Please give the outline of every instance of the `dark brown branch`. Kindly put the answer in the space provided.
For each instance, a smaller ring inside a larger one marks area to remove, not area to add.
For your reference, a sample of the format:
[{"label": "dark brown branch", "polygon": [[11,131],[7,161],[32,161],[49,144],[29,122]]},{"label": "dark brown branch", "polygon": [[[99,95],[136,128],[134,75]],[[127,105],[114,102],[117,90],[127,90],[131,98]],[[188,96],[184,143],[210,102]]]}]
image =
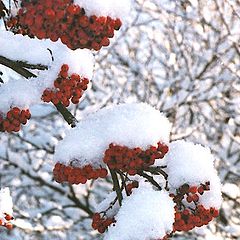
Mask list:
[{"label": "dark brown branch", "polygon": [[151,173],[154,174],[159,174],[157,175],[161,174],[165,179],[166,181],[168,178],[168,174],[160,167],[150,167],[144,170],[146,170],[146,171]]},{"label": "dark brown branch", "polygon": [[162,190],[162,188],[154,179],[154,178],[143,172],[138,172],[137,174],[147,179],[149,182],[160,190]]},{"label": "dark brown branch", "polygon": [[15,61],[17,62],[13,61],[20,67],[30,69],[45,70],[49,69],[47,68],[49,67],[41,64],[30,64],[26,62],[22,61]]},{"label": "dark brown branch", "polygon": [[26,78],[36,77],[36,75],[30,72],[24,68],[18,65],[17,62],[15,62],[2,56],[0,56],[0,64],[1,64],[13,70],[22,76]]},{"label": "dark brown branch", "polygon": [[120,186],[117,175],[117,173],[113,170],[109,168],[111,175],[113,183],[114,189],[116,192],[118,200],[120,207],[122,204],[122,202],[123,198]]},{"label": "dark brown branch", "polygon": [[66,107],[64,107],[62,103],[57,103],[59,104],[55,104],[55,106],[57,109],[62,115],[65,120],[72,128],[75,127],[76,127],[77,120]]}]

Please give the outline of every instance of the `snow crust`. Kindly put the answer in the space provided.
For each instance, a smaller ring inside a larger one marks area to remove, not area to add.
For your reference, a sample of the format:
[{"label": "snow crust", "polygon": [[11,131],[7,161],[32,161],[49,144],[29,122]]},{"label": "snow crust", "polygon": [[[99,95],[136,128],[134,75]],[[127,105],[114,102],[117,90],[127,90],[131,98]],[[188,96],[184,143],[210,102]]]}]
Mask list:
[{"label": "snow crust", "polygon": [[20,34],[15,35],[11,32],[10,31],[0,30],[0,55],[12,60],[15,60],[27,62],[34,64],[50,65],[52,61],[50,52],[47,49],[55,48],[54,43],[49,40],[46,40],[32,39],[27,36],[23,36]]},{"label": "snow crust", "polygon": [[102,160],[105,150],[108,149],[110,143],[114,143],[122,146],[126,146],[130,148],[139,147],[146,149],[151,145],[156,145],[160,141],[168,144],[171,125],[166,117],[156,109],[145,103],[139,103],[137,104],[121,104],[105,108],[89,115],[77,124],[77,127],[68,131],[65,138],[57,145],[54,157],[55,162],[60,162],[68,165],[72,160],[77,160],[77,165],[82,166],[89,164],[96,166],[103,165]]},{"label": "snow crust", "polygon": [[32,78],[28,80],[17,78],[1,85],[0,90],[1,105],[0,106],[0,112],[6,113],[12,106],[17,106],[23,108],[27,108],[33,104],[40,103],[42,94],[45,89],[53,87],[54,82],[58,75],[63,64],[69,64],[69,74],[76,73],[83,77],[86,77],[90,80],[93,74],[94,57],[91,51],[85,49],[83,50],[80,49],[72,51],[59,41],[54,43],[49,40],[30,39],[29,37],[18,35],[14,35],[13,33],[2,30],[0,33],[0,56],[2,56],[15,61],[20,61],[32,64],[39,64],[47,66],[48,70],[37,73],[37,78]]},{"label": "snow crust", "polygon": [[114,19],[119,18],[122,20],[127,17],[129,13],[131,8],[131,4],[132,0],[123,0],[119,1],[113,0],[74,0],[74,3],[85,9],[87,15],[89,16],[93,15],[100,16],[109,16],[113,18]]},{"label": "snow crust", "polygon": [[2,188],[4,189],[0,189],[0,220],[5,221],[5,213],[11,215],[12,217],[13,211],[13,204],[12,199],[11,197],[9,188]]},{"label": "snow crust", "polygon": [[186,183],[192,186],[197,186],[210,180],[210,191],[206,191],[200,198],[200,202],[206,207],[214,207],[219,208],[222,200],[221,195],[221,185],[220,180],[214,167],[214,157],[211,153],[210,149],[202,146],[202,145],[184,141],[183,139],[178,141],[174,141],[169,144],[169,152],[166,154],[165,159],[167,166],[168,179],[169,185],[172,189],[176,189]]},{"label": "snow crust", "polygon": [[149,187],[141,187],[133,191],[132,195],[124,199],[122,206],[116,216],[116,222],[115,226],[111,226],[105,236],[103,240],[140,240],[159,239],[164,237],[168,233],[172,231],[172,227],[174,220],[174,204],[171,198],[169,197],[167,192],[161,191],[156,191]]}]

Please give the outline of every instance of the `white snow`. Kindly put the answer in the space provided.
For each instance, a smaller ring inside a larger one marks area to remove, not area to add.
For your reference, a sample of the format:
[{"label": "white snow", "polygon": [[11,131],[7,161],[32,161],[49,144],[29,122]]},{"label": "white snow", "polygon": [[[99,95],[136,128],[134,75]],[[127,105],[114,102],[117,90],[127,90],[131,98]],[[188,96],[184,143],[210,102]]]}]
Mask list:
[{"label": "white snow", "polygon": [[[89,80],[92,78],[94,61],[93,54],[88,49],[80,50],[80,49],[73,51],[69,49],[59,41],[54,43],[49,40],[44,40],[32,39],[18,35],[2,30],[0,33],[0,56],[2,56],[15,61],[22,61],[31,64],[41,64],[47,66],[49,70],[41,71],[37,74],[37,78],[32,78],[28,80],[24,79],[15,79],[5,83],[0,88],[0,97],[1,99],[0,112],[6,113],[10,108],[12,106],[16,106],[24,108],[27,108],[32,105],[41,102],[41,98],[43,91],[47,88],[51,88],[58,75],[63,64],[69,64],[69,75],[76,73],[83,77],[87,77]],[[48,49],[51,49],[54,60],[53,62],[50,53]]]},{"label": "white snow", "polygon": [[3,30],[0,30],[0,55],[12,60],[17,60],[32,63],[30,64],[35,64],[50,65],[52,61],[50,52],[46,49],[48,48],[50,49],[54,47],[54,43],[49,40],[46,40],[32,39],[27,36],[23,36],[20,34],[15,35],[11,32]]},{"label": "white snow", "polygon": [[4,189],[0,189],[0,221],[1,219],[4,223],[5,221],[4,216],[5,218],[5,213],[11,215],[12,217],[13,211],[13,204],[12,199],[10,195],[10,191],[9,188],[2,188]]},{"label": "white snow", "polygon": [[230,197],[234,199],[236,199],[240,197],[240,191],[239,187],[235,184],[231,183],[225,183],[222,188],[222,192],[229,196]]},{"label": "white snow", "polygon": [[95,113],[90,114],[84,119],[77,124],[77,127],[68,131],[65,138],[57,145],[54,158],[55,162],[60,162],[68,165],[73,160],[78,160],[77,163],[80,167],[89,164],[96,166],[102,165],[102,160],[105,150],[108,149],[110,143],[114,143],[118,145],[125,146],[130,148],[139,147],[146,149],[151,145],[156,145],[160,141],[168,144],[171,125],[166,117],[164,117],[162,113],[149,105],[144,103],[137,104],[122,104],[109,107],[100,110]]},{"label": "white snow", "polygon": [[0,87],[0,95],[1,101],[0,108],[0,112],[7,113],[10,109],[10,107],[18,107],[21,109],[25,109],[29,106],[34,103],[40,102],[41,96],[40,97],[40,92],[34,87],[32,83],[24,79],[20,78],[18,79],[11,79]]},{"label": "white snow", "polygon": [[132,195],[124,199],[122,206],[119,211],[115,218],[116,222],[115,226],[111,226],[105,236],[103,240],[140,240],[159,239],[163,238],[166,234],[172,232],[172,227],[174,220],[174,204],[171,198],[169,197],[167,192],[161,191],[156,191],[149,187],[141,187],[133,191]]},{"label": "white snow", "polygon": [[94,58],[90,50],[84,49],[70,50],[64,45],[59,42],[58,43],[60,47],[54,51],[53,52],[54,57],[54,61],[50,67],[49,70],[43,71],[41,72],[37,78],[33,78],[32,80],[41,93],[47,88],[49,88],[53,87],[53,84],[57,77],[63,64],[68,64],[69,68],[69,75],[73,74],[74,73],[78,74],[83,77],[85,77],[91,80],[93,73]]},{"label": "white snow", "polygon": [[210,149],[202,146],[202,145],[184,141],[180,139],[179,141],[175,141],[169,144],[169,152],[165,155],[165,159],[167,166],[168,180],[170,188],[176,189],[186,183],[192,186],[197,186],[210,180],[210,191],[204,192],[199,201],[206,207],[214,207],[219,208],[222,200],[221,195],[221,185],[220,180],[214,167],[214,157],[211,153]]},{"label": "white snow", "polygon": [[92,15],[101,16],[105,16],[105,17],[109,16],[113,18],[114,19],[119,18],[122,20],[127,17],[129,13],[131,8],[131,4],[132,0],[123,0],[119,1],[113,0],[74,0],[74,3],[85,9],[86,13],[86,15],[90,16]]}]

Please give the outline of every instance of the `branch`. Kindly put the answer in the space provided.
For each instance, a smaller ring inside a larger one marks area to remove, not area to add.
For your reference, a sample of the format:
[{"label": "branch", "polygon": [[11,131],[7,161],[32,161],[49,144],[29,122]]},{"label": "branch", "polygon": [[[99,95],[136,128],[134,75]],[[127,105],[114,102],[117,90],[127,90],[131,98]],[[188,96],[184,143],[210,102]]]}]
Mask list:
[{"label": "branch", "polygon": [[30,64],[26,62],[22,61],[12,61],[15,62],[19,67],[31,69],[44,70],[48,70],[48,66],[47,66],[40,64]]},{"label": "branch", "polygon": [[158,167],[149,167],[146,169],[144,170],[153,174],[161,174],[165,179],[166,181],[168,179],[168,175],[162,168],[157,166]]},{"label": "branch", "polygon": [[0,64],[1,64],[13,70],[22,76],[26,78],[36,77],[36,75],[30,72],[24,68],[20,66],[19,66],[17,62],[13,61],[2,56],[0,56]]},{"label": "branch", "polygon": [[61,103],[57,103],[59,104],[54,104],[58,111],[60,112],[64,119],[72,128],[76,127],[77,120],[66,107],[63,107],[65,106]]},{"label": "branch", "polygon": [[149,182],[160,190],[162,190],[162,187],[155,181],[153,177],[150,176],[143,172],[138,172],[137,174],[147,179]]},{"label": "branch", "polygon": [[118,200],[120,207],[122,204],[122,202],[123,198],[120,186],[117,175],[117,173],[113,170],[109,168],[111,175],[113,183],[114,189],[116,192]]}]

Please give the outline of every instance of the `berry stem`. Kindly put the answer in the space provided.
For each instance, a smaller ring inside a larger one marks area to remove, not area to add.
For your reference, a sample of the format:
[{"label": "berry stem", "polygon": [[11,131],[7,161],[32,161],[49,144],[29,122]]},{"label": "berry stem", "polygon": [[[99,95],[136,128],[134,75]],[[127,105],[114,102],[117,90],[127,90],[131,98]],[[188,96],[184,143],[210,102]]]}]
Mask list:
[{"label": "berry stem", "polygon": [[168,174],[160,167],[149,167],[144,170],[153,174],[161,174],[164,178],[166,181],[168,178]]},{"label": "berry stem", "polygon": [[66,107],[64,107],[62,103],[59,102],[58,104],[54,104],[57,109],[62,115],[64,119],[72,128],[76,127],[77,120]]},{"label": "berry stem", "polygon": [[162,190],[162,187],[155,181],[153,177],[150,176],[142,171],[143,172],[138,172],[138,176],[139,175],[145,178],[156,187],[160,190]]},{"label": "berry stem", "polygon": [[122,204],[122,202],[123,198],[120,186],[117,175],[117,173],[113,170],[109,168],[113,183],[114,189],[116,192],[118,200],[120,207]]}]

